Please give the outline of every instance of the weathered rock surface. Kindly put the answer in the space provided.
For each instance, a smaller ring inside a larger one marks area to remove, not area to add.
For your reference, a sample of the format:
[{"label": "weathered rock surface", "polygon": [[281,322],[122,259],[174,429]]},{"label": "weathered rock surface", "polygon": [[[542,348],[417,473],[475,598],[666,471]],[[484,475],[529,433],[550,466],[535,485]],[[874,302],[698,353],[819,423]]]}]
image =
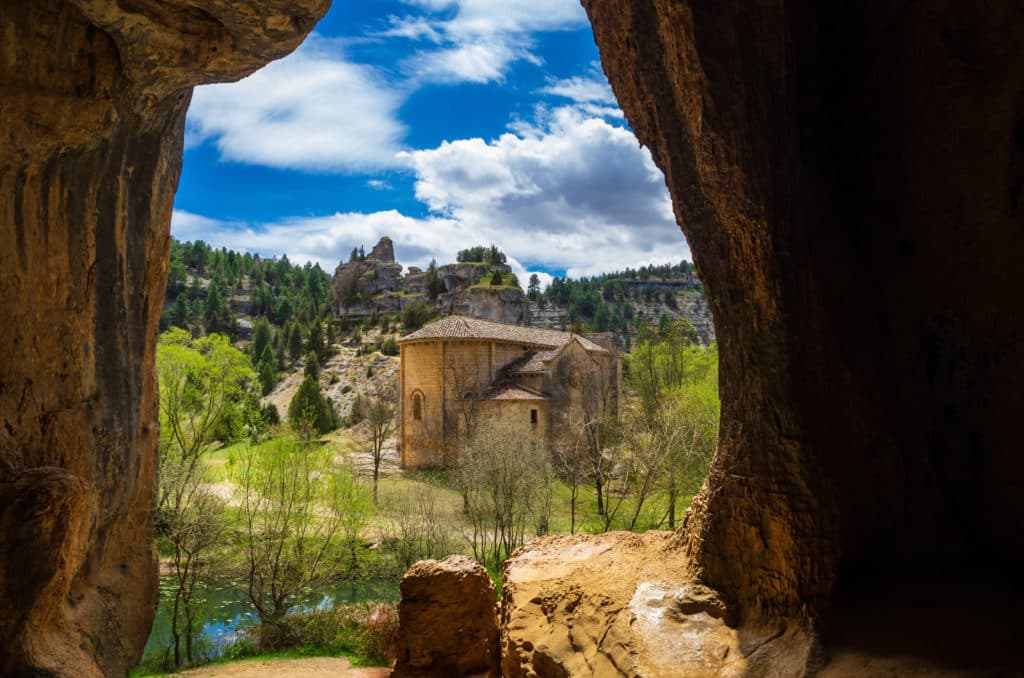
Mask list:
[{"label": "weathered rock surface", "polygon": [[502,610],[502,670],[508,678],[583,676],[767,676],[780,677],[804,675],[810,644],[802,627],[781,623],[738,630],[730,627],[728,610],[715,593],[693,581],[671,533],[653,532],[642,534],[619,532],[595,536],[585,535],[549,537],[536,540],[517,551],[505,564]]},{"label": "weathered rock surface", "polygon": [[470,558],[454,555],[439,561],[429,560],[414,564],[404,576],[401,583],[402,600],[399,606],[399,632],[397,662],[392,676],[399,677],[499,676],[499,669],[496,591],[485,569]]},{"label": "weathered rock surface", "polygon": [[96,0],[6,2],[0,17],[0,301],[4,308],[0,372],[0,674],[32,673],[74,676],[121,675],[140,657],[158,598],[152,522],[157,446],[155,339],[166,281],[172,201],[180,169],[184,119],[192,85],[239,78],[295,48],[329,6],[327,0],[217,0],[205,3]]},{"label": "weathered rock surface", "polygon": [[529,325],[531,320],[527,298],[522,289],[511,287],[474,287],[448,294],[440,295],[439,299],[443,315],[459,315],[496,322],[523,325]]},{"label": "weathered rock surface", "polygon": [[836,582],[867,582],[881,572],[912,578],[961,560],[994,571],[1024,561],[1024,541],[1006,537],[1024,531],[1024,456],[1019,455],[1020,377],[1024,370],[1024,289],[1014,276],[1024,252],[1024,129],[1022,108],[1024,17],[1018,7],[960,2],[828,4],[769,1],[584,0],[610,83],[634,131],[665,174],[677,218],[686,234],[713,312],[720,349],[721,433],[717,457],[679,539],[692,576],[720,592],[746,625],[794,616],[824,628]]}]

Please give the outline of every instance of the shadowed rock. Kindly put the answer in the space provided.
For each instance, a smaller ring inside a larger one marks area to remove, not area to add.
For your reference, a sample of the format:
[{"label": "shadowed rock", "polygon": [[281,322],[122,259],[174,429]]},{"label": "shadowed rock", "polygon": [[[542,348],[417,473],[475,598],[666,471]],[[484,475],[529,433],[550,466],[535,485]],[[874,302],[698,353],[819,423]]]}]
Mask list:
[{"label": "shadowed rock", "polygon": [[0,258],[0,301],[4,309],[0,372],[0,672],[77,676],[122,675],[138,660],[151,625],[158,594],[152,524],[157,457],[157,397],[154,365],[156,333],[165,289],[172,203],[180,171],[185,114],[193,85],[239,78],[294,49],[328,8],[328,0],[215,0],[205,3],[110,0],[4,2],[0,18]]}]

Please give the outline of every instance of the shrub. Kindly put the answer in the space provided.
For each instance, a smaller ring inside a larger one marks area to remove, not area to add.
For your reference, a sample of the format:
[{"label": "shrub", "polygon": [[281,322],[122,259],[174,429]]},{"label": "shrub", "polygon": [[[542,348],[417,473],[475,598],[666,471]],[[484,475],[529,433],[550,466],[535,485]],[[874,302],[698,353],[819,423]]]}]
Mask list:
[{"label": "shrub", "polygon": [[396,356],[400,353],[398,345],[394,337],[390,336],[381,344],[381,353],[388,356]]},{"label": "shrub", "polygon": [[420,328],[430,320],[437,316],[437,312],[433,305],[423,301],[416,301],[408,304],[402,309],[401,316],[402,324],[406,332],[412,332]]}]

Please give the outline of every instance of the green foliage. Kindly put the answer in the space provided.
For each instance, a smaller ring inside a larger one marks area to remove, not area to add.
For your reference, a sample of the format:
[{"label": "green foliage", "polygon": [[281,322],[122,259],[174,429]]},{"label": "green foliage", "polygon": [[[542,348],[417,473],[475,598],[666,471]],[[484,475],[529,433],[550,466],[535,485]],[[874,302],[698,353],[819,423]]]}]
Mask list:
[{"label": "green foliage", "polygon": [[428,298],[432,301],[439,295],[445,291],[445,287],[444,283],[439,277],[437,273],[437,268],[436,261],[432,259],[424,275],[424,291]]},{"label": "green foliage", "polygon": [[535,273],[531,274],[528,282],[527,293],[528,298],[532,301],[538,300],[540,296],[540,281],[539,276]]},{"label": "green foliage", "polygon": [[348,469],[334,464],[332,449],[287,438],[277,438],[261,444],[246,446],[240,453],[232,478],[241,495],[243,562],[239,571],[245,578],[250,602],[259,614],[263,631],[276,632],[286,625],[285,613],[306,593],[324,585],[345,559],[354,558],[359,544],[359,535],[372,514],[372,502],[369,491]]},{"label": "green foliage", "polygon": [[336,418],[331,405],[321,392],[317,380],[307,375],[289,405],[288,412],[288,419],[293,428],[305,437],[310,437],[314,434],[323,435],[336,427],[335,422]]},{"label": "green foliage", "polygon": [[457,261],[461,263],[484,263],[493,265],[498,264],[505,264],[507,260],[506,255],[495,245],[493,244],[488,247],[482,246],[476,246],[462,250],[457,253]]},{"label": "green foliage", "polygon": [[262,395],[267,395],[277,383],[278,377],[276,367],[277,361],[273,353],[270,344],[264,346],[262,353],[257,366],[257,372]]},{"label": "green foliage", "polygon": [[490,285],[495,286],[501,286],[503,283],[503,276],[500,270],[496,270],[492,272],[490,280]]},{"label": "green foliage", "polygon": [[319,359],[314,351],[310,351],[306,354],[303,374],[304,378],[311,378],[315,381],[318,381],[320,377],[320,370]]},{"label": "green foliage", "polygon": [[380,350],[382,354],[389,356],[396,356],[400,354],[399,347],[394,336],[389,336],[382,342]]},{"label": "green foliage", "polygon": [[265,317],[261,317],[255,322],[252,346],[252,355],[254,363],[258,365],[263,359],[264,355],[264,350],[271,344],[271,327],[269,322]]},{"label": "green foliage", "polygon": [[427,302],[419,301],[415,301],[406,305],[402,310],[401,315],[401,319],[404,330],[408,333],[419,329],[429,321],[436,317],[438,313],[435,307]]}]

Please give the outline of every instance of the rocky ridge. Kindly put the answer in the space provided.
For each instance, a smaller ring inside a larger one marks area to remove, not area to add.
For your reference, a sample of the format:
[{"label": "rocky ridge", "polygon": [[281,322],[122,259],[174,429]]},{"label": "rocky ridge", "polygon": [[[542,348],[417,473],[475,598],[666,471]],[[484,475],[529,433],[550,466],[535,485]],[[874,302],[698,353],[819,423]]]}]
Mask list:
[{"label": "rocky ridge", "polygon": [[436,272],[445,289],[432,300],[428,297],[425,283],[426,273],[417,267],[410,267],[403,277],[403,266],[395,261],[393,242],[386,235],[376,244],[367,256],[338,264],[334,279],[335,298],[333,312],[338,320],[358,320],[386,313],[399,314],[406,305],[415,302],[429,302],[445,315],[456,314],[512,324],[529,324],[529,309],[524,292],[520,287],[477,285],[495,272],[505,276],[512,274],[509,265],[466,262],[448,264],[437,267]]}]

